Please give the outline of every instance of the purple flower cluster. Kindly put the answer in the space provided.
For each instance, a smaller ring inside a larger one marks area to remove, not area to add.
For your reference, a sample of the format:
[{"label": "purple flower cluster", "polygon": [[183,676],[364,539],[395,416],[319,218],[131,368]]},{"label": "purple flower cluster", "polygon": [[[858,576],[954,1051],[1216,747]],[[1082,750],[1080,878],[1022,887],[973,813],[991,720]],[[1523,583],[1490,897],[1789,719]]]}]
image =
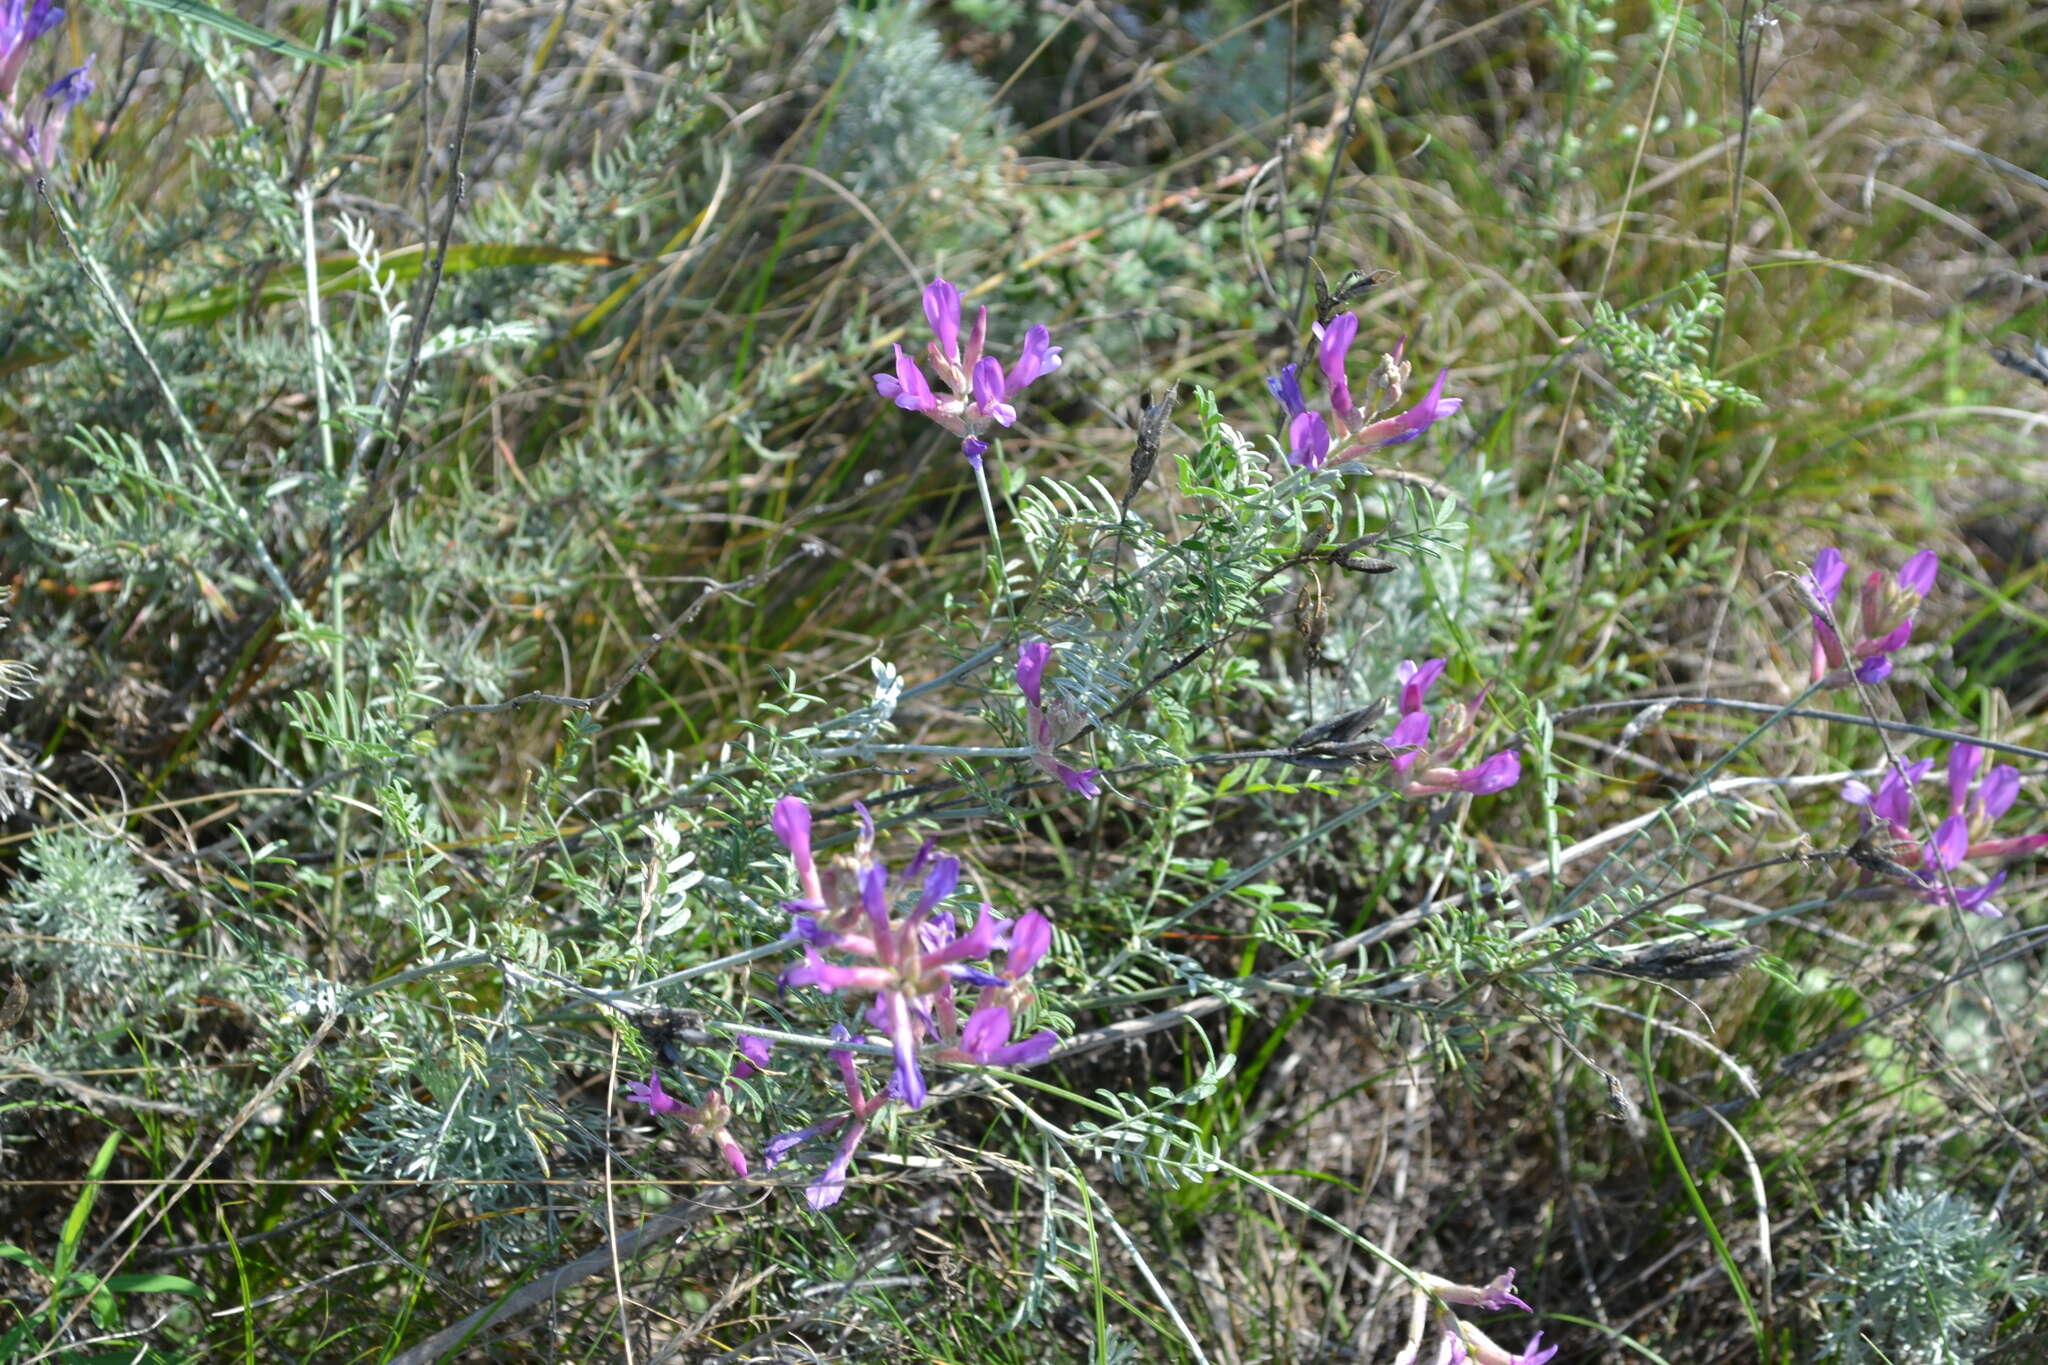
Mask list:
[{"label": "purple flower cluster", "polygon": [[[749,1163],[744,1151],[729,1130],[734,1115],[722,1087],[709,1088],[702,1103],[693,1107],[666,1092],[657,1072],[651,1072],[646,1083],[629,1082],[624,1090],[627,1101],[647,1105],[651,1118],[677,1117],[691,1135],[714,1144],[737,1177],[744,1178],[749,1174]],[[767,1064],[772,1046],[765,1039],[743,1034],[738,1040],[730,1075],[741,1080],[759,1073]]]},{"label": "purple flower cluster", "polygon": [[1933,551],[1923,550],[1910,557],[1888,586],[1879,571],[1872,570],[1863,582],[1859,596],[1858,628],[1851,644],[1846,642],[1833,606],[1846,575],[1847,563],[1838,550],[1829,546],[1816,555],[1811,570],[1799,579],[1814,626],[1812,682],[1842,685],[1851,679],[1868,685],[1884,680],[1893,669],[1890,656],[1909,641],[1917,610],[1934,585],[1939,561]]},{"label": "purple flower cluster", "polygon": [[988,310],[982,306],[963,345],[961,334],[961,301],[957,288],[939,277],[923,291],[923,310],[935,337],[926,347],[932,368],[953,393],[949,398],[939,399],[913,356],[899,344],[894,347],[895,373],[873,375],[877,391],[903,409],[922,413],[963,440],[963,452],[978,469],[989,444],[980,438],[991,424],[1009,428],[1018,418],[1013,400],[1034,381],[1061,366],[1061,348],[1050,345],[1049,330],[1041,324],[1028,328],[1018,360],[1007,369],[985,351]]},{"label": "purple flower cluster", "polygon": [[1946,905],[1985,917],[2001,917],[1992,899],[2007,878],[2002,868],[1979,885],[1957,886],[1954,874],[1969,860],[2011,857],[2048,847],[2048,833],[1991,838],[1991,828],[2015,805],[2020,781],[2017,768],[1998,764],[1980,776],[1987,754],[1979,745],[1963,744],[1952,747],[1947,763],[1948,815],[1940,822],[1931,841],[1923,845],[1914,832],[1913,785],[1935,767],[1931,758],[1889,769],[1874,790],[1858,779],[1843,784],[1842,799],[1860,809],[1866,828],[1879,823],[1908,861],[1918,862],[1919,897],[1928,903]]},{"label": "purple flower cluster", "polygon": [[1405,339],[1367,383],[1368,402],[1356,401],[1347,374],[1348,353],[1357,336],[1359,321],[1355,312],[1345,312],[1316,327],[1318,365],[1324,378],[1330,409],[1329,417],[1307,406],[1296,365],[1289,364],[1266,383],[1287,414],[1289,461],[1296,466],[1319,470],[1334,458],[1344,458],[1415,439],[1436,422],[1460,409],[1463,399],[1442,395],[1448,370],[1441,371],[1424,398],[1408,411],[1375,421],[1379,395],[1391,404],[1398,402],[1411,368],[1401,357]]},{"label": "purple flower cluster", "polygon": [[[1477,1327],[1445,1313],[1439,1319],[1439,1333],[1428,1359],[1429,1365],[1541,1365],[1546,1365],[1557,1353],[1558,1347],[1543,1347],[1540,1330],[1519,1353],[1500,1346]],[[1462,1285],[1425,1272],[1417,1275],[1425,1289],[1443,1304],[1473,1307],[1495,1312],[1511,1307],[1531,1312],[1529,1305],[1513,1293],[1514,1269],[1510,1269],[1484,1286]],[[1423,1343],[1417,1342],[1396,1356],[1394,1365],[1420,1365]]]},{"label": "purple flower cluster", "polygon": [[[1395,754],[1390,768],[1405,781],[1401,791],[1408,796],[1428,796],[1453,791],[1480,794],[1498,793],[1514,786],[1520,778],[1520,761],[1515,749],[1500,750],[1473,767],[1455,768],[1448,765],[1473,739],[1485,695],[1485,688],[1466,705],[1453,704],[1435,718],[1425,708],[1427,693],[1445,671],[1446,660],[1436,657],[1420,664],[1404,659],[1395,672],[1400,685],[1400,718],[1386,741]],[[1443,720],[1443,732],[1432,742],[1432,729],[1437,719]]]},{"label": "purple flower cluster", "polygon": [[1015,673],[1017,682],[1026,700],[1031,741],[1035,751],[1032,760],[1041,770],[1060,781],[1069,791],[1086,798],[1099,797],[1098,769],[1074,769],[1054,757],[1058,744],[1053,717],[1044,703],[1042,678],[1054,650],[1050,641],[1036,640],[1021,645]]},{"label": "purple flower cluster", "polygon": [[[1051,947],[1051,923],[1035,910],[1012,921],[1000,920],[985,901],[965,931],[944,904],[959,886],[959,861],[925,844],[901,875],[903,885],[920,884],[901,906],[891,906],[889,868],[874,855],[875,827],[864,807],[854,854],[820,870],[811,850],[811,810],[793,795],[777,801],[771,824],[791,856],[802,895],[784,904],[795,916],[790,936],[805,943],[805,961],[784,973],[783,984],[870,996],[864,1016],[873,1040],[891,1046],[896,1066],[885,1090],[869,1095],[849,1052],[834,1052],[849,1103],[849,1114],[770,1142],[767,1163],[773,1167],[810,1136],[843,1129],[839,1152],[806,1193],[812,1208],[825,1208],[839,1199],[854,1150],[873,1116],[890,1100],[918,1109],[928,1096],[920,1060],[996,1066],[1029,1065],[1049,1056],[1057,1040],[1048,1029],[1012,1042],[1016,1014],[1030,999],[1025,979]],[[961,985],[977,989],[971,1011],[962,1019]],[[1002,971],[982,965],[999,952]],[[842,1028],[834,1037],[853,1040]]]},{"label": "purple flower cluster", "polygon": [[95,86],[90,77],[91,55],[84,64],[61,76],[21,110],[15,109],[15,89],[33,43],[63,20],[65,11],[47,0],[0,0],[0,156],[28,175],[45,175],[56,161],[60,136],[72,109],[90,94]]}]

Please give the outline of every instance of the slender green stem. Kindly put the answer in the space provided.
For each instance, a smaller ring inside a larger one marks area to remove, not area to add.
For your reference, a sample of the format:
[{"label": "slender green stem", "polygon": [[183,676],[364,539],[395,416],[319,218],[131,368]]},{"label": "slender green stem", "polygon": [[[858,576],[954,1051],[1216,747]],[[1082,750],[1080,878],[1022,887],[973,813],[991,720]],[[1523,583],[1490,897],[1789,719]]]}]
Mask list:
[{"label": "slender green stem", "polygon": [[994,550],[994,557],[991,567],[994,583],[995,608],[983,625],[982,637],[985,641],[992,631],[998,612],[1006,612],[1014,617],[1014,611],[1009,602],[1007,575],[1007,560],[1000,536],[999,521],[995,511],[984,460],[975,460],[973,466],[976,482]]}]

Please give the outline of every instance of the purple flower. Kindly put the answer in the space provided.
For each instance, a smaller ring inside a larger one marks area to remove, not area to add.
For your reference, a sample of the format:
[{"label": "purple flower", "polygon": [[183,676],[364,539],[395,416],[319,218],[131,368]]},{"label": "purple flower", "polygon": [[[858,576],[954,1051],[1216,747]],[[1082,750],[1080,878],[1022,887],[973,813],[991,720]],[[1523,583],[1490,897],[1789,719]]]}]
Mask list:
[{"label": "purple flower", "polygon": [[896,370],[895,375],[881,374],[873,376],[878,392],[905,410],[927,413],[936,412],[939,402],[915,360],[899,344],[894,347]]},{"label": "purple flower", "polygon": [[737,1079],[747,1079],[766,1070],[772,1050],[772,1045],[768,1040],[749,1034],[740,1034],[736,1041],[736,1051],[740,1054],[731,1067],[731,1075]]},{"label": "purple flower", "polygon": [[987,330],[987,308],[981,308],[963,346],[960,333],[960,294],[955,286],[937,277],[923,292],[922,307],[934,335],[925,352],[934,370],[953,396],[941,399],[924,378],[923,372],[901,345],[895,346],[896,373],[873,375],[877,391],[906,410],[919,412],[962,439],[962,451],[978,469],[989,446],[982,436],[990,424],[1007,428],[1018,420],[1012,400],[1028,386],[1061,366],[1061,348],[1051,345],[1049,330],[1041,324],[1029,327],[1017,362],[1006,372],[999,360],[984,353]]},{"label": "purple flower", "polygon": [[[870,1097],[863,1087],[851,1052],[836,1049],[828,1055],[839,1071],[849,1107],[849,1113],[772,1138],[764,1148],[765,1163],[771,1170],[784,1162],[799,1147],[812,1138],[844,1129],[833,1159],[806,1188],[805,1201],[814,1211],[830,1207],[842,1198],[850,1163],[873,1117],[890,1099],[886,1092]],[[833,1025],[833,1038],[850,1042],[851,1034],[841,1025]]]},{"label": "purple flower", "polygon": [[807,803],[791,794],[778,799],[771,816],[771,827],[790,854],[804,893],[803,906],[813,909],[824,909],[823,893],[811,846],[812,817]]},{"label": "purple flower", "polygon": [[61,22],[65,11],[46,0],[0,0],[0,156],[28,175],[46,174],[55,163],[63,130],[73,109],[95,89],[89,73],[94,58],[89,55],[85,63],[55,80],[21,110],[14,109],[15,89],[34,42]]},{"label": "purple flower", "polygon": [[1043,1029],[1016,1043],[1009,1042],[1012,1020],[1010,1009],[1000,1004],[986,1004],[977,1008],[962,1031],[956,1059],[983,1065],[1002,1066],[1027,1066],[1043,1060],[1054,1050],[1058,1040],[1051,1030]]},{"label": "purple flower", "polygon": [[1404,716],[1422,710],[1429,690],[1444,673],[1448,662],[1442,658],[1435,658],[1418,665],[1413,660],[1404,660],[1396,667],[1396,680],[1400,684],[1399,709]]},{"label": "purple flower", "polygon": [[707,1094],[703,1103],[693,1109],[677,1105],[676,1110],[690,1135],[710,1142],[715,1146],[738,1178],[745,1179],[749,1173],[749,1164],[744,1151],[728,1130],[733,1114],[722,1090],[714,1089]]},{"label": "purple flower", "polygon": [[1463,1285],[1426,1272],[1419,1273],[1418,1277],[1426,1287],[1446,1304],[1477,1307],[1490,1311],[1500,1311],[1510,1306],[1531,1312],[1530,1306],[1513,1293],[1515,1270],[1511,1267],[1484,1286]]},{"label": "purple flower", "polygon": [[1016,669],[1017,683],[1026,700],[1029,737],[1033,748],[1032,763],[1075,794],[1090,799],[1100,796],[1099,769],[1077,769],[1062,762],[1054,755],[1058,745],[1053,713],[1044,703],[1043,676],[1054,650],[1050,641],[1036,640],[1021,644]]},{"label": "purple flower", "polygon": [[1373,421],[1380,404],[1398,402],[1410,368],[1401,358],[1406,337],[1367,383],[1368,402],[1358,403],[1348,379],[1348,355],[1361,326],[1355,313],[1345,312],[1316,327],[1317,363],[1329,400],[1328,416],[1309,407],[1303,393],[1298,366],[1290,364],[1265,382],[1285,412],[1288,461],[1299,468],[1320,469],[1338,459],[1416,439],[1434,423],[1459,410],[1464,400],[1442,394],[1448,371],[1440,372],[1425,398],[1405,413]]},{"label": "purple flower", "polygon": [[1542,1347],[1542,1332],[1537,1332],[1521,1352],[1513,1352],[1501,1346],[1471,1324],[1453,1319],[1444,1324],[1447,1341],[1438,1359],[1446,1365],[1468,1362],[1472,1365],[1545,1365],[1557,1355],[1558,1347]]},{"label": "purple flower", "polygon": [[651,1117],[658,1118],[683,1112],[686,1106],[664,1091],[657,1072],[651,1072],[647,1083],[629,1082],[625,1088],[626,1099],[630,1102],[647,1104]]},{"label": "purple flower", "polygon": [[1059,368],[1061,363],[1061,348],[1050,345],[1049,331],[1043,324],[1036,324],[1027,330],[1025,342],[1018,361],[1008,372],[1005,381],[1005,397],[1013,397],[1041,377]]},{"label": "purple flower", "polygon": [[1314,329],[1318,340],[1318,359],[1328,390],[1332,407],[1341,423],[1346,423],[1355,411],[1346,370],[1348,352],[1358,334],[1359,322],[1356,313],[1347,311],[1332,318],[1327,327],[1319,325]]},{"label": "purple flower", "polygon": [[956,364],[959,360],[960,297],[957,288],[942,278],[935,278],[922,294],[923,311],[934,334],[933,347],[940,356]]},{"label": "purple flower", "polygon": [[1835,604],[1847,572],[1847,563],[1835,547],[1825,547],[1816,555],[1809,571],[1797,580],[1814,627],[1811,681],[1839,686],[1851,679],[1869,685],[1888,679],[1893,669],[1891,655],[1909,643],[1918,609],[1934,585],[1938,571],[1938,557],[1930,550],[1915,552],[1887,586],[1879,571],[1868,574],[1858,594],[1858,618],[1855,634],[1847,640]]},{"label": "purple flower", "polygon": [[1458,790],[1477,795],[1495,794],[1513,787],[1520,780],[1520,759],[1514,749],[1496,752],[1474,767],[1452,771],[1450,778],[1452,785]]},{"label": "purple flower", "polygon": [[1297,467],[1320,469],[1324,467],[1329,457],[1332,442],[1328,425],[1320,414],[1305,410],[1289,423],[1289,462]]},{"label": "purple flower", "polygon": [[1442,396],[1448,370],[1442,369],[1423,399],[1405,413],[1367,427],[1360,434],[1359,444],[1367,450],[1413,441],[1438,421],[1460,410],[1463,403],[1463,398]]},{"label": "purple flower", "polygon": [[65,11],[48,0],[0,0],[0,104],[10,104],[21,71],[28,57],[30,45],[62,21]]},{"label": "purple flower", "polygon": [[1008,929],[1005,947],[1005,972],[1013,982],[1031,971],[1050,949],[1052,933],[1050,922],[1044,914],[1034,910],[1028,912]]},{"label": "purple flower", "polygon": [[975,408],[1002,427],[1012,426],[1016,420],[1016,410],[1006,402],[1006,381],[1001,364],[992,357],[984,357],[974,365],[971,377],[971,389]]},{"label": "purple flower", "polygon": [[[1434,658],[1419,664],[1406,659],[1396,668],[1401,716],[1385,742],[1394,755],[1389,765],[1394,774],[1405,779],[1402,794],[1417,797],[1456,791],[1477,795],[1496,794],[1515,786],[1521,774],[1520,758],[1514,749],[1500,750],[1473,767],[1452,767],[1449,761],[1464,750],[1477,733],[1476,721],[1484,700],[1485,688],[1470,703],[1450,705],[1436,718],[1426,709],[1427,694],[1448,667],[1444,658]],[[1437,718],[1445,722],[1435,741],[1431,740]]]},{"label": "purple flower", "polygon": [[1431,726],[1431,718],[1426,711],[1416,710],[1404,714],[1388,737],[1387,744],[1395,755],[1390,765],[1397,774],[1407,774],[1423,755]]},{"label": "purple flower", "polygon": [[1051,641],[1036,640],[1021,644],[1015,672],[1017,683],[1031,709],[1036,713],[1042,706],[1042,680],[1053,651]]},{"label": "purple flower", "polygon": [[1291,363],[1283,367],[1279,375],[1270,377],[1265,381],[1269,390],[1282,405],[1287,416],[1291,419],[1301,416],[1308,411],[1298,376],[1298,366]]},{"label": "purple flower", "polygon": [[[770,1139],[764,1154],[770,1167],[780,1164],[805,1140],[839,1130],[838,1151],[805,1193],[812,1208],[825,1209],[842,1196],[851,1160],[874,1115],[889,1102],[920,1108],[930,1095],[922,1067],[932,1060],[1003,1066],[1029,1064],[1048,1056],[1057,1041],[1049,1029],[1012,1043],[1012,1022],[1031,997],[1019,982],[1043,957],[1051,942],[1050,924],[1035,910],[1012,922],[1000,921],[986,902],[964,932],[944,903],[959,888],[960,860],[939,855],[928,840],[909,867],[924,874],[914,901],[900,890],[901,914],[891,901],[889,869],[875,857],[873,823],[859,804],[863,827],[851,865],[839,864],[820,881],[816,913],[798,917],[811,923],[802,964],[784,973],[783,984],[870,996],[862,1011],[873,1042],[887,1041],[894,1061],[890,1079],[880,1091],[868,1094],[852,1053],[839,1048],[830,1053],[845,1085],[849,1114]],[[809,850],[809,810],[787,797],[777,805],[776,831],[793,852]],[[1050,656],[1049,642],[1019,655],[1019,687],[1042,701],[1042,672]],[[738,1041],[746,1062],[758,1066],[767,1060],[766,1042],[743,1034]],[[963,1023],[956,991],[979,989],[977,1007]],[[1005,973],[982,965],[998,950],[1005,954]],[[834,1037],[844,1042],[853,1036],[835,1025]],[[918,881],[906,874],[899,887]]]},{"label": "purple flower", "polygon": [[1888,770],[1874,791],[1861,780],[1846,781],[1840,792],[1845,801],[1860,808],[1866,832],[1879,823],[1890,842],[1901,851],[1901,861],[1920,864],[1915,874],[1916,893],[1921,900],[1992,918],[2002,914],[1991,899],[2008,875],[2001,869],[1982,884],[1958,884],[1953,874],[1969,861],[2029,854],[2048,846],[2048,833],[1991,838],[1991,829],[2017,802],[2020,773],[2009,765],[1997,765],[1979,779],[1986,752],[1978,745],[1963,744],[1952,747],[1946,765],[1949,812],[1924,846],[1918,838],[1912,787],[1935,767],[1931,758]]}]

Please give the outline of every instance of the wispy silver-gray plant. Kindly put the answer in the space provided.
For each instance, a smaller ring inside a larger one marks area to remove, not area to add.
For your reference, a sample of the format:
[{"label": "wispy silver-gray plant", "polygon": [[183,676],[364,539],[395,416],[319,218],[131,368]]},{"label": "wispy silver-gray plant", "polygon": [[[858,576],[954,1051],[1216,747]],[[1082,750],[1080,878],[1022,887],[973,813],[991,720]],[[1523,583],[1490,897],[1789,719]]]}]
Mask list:
[{"label": "wispy silver-gray plant", "polygon": [[2042,1297],[2048,1281],[2025,1270],[2026,1256],[2014,1234],[1961,1195],[1910,1188],[1889,1191],[1865,1204],[1856,1215],[1826,1220],[1836,1242],[1834,1262],[1822,1272],[1828,1286],[1819,1297],[1828,1316],[1823,1339],[1823,1358],[1852,1365],[1910,1361],[1933,1365],[1960,1365],[1984,1358],[1996,1309],[2009,1300],[2024,1305]]},{"label": "wispy silver-gray plant", "polygon": [[17,963],[48,970],[48,985],[61,998],[130,996],[162,980],[173,961],[159,953],[171,924],[159,890],[146,882],[124,841],[76,828],[55,828],[37,832],[22,857],[28,874],[0,908],[0,928]]}]

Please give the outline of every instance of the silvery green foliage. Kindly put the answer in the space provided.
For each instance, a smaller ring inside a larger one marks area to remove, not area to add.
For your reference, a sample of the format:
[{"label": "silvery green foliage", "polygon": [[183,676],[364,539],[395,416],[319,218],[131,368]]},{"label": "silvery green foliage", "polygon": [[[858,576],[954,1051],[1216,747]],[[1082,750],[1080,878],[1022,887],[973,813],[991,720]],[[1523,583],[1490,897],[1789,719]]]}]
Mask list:
[{"label": "silvery green foliage", "polygon": [[524,1027],[504,1030],[485,1042],[467,1035],[382,1085],[375,1102],[343,1144],[367,1176],[423,1182],[448,1198],[460,1199],[477,1218],[480,1255],[502,1262],[545,1239],[547,1231],[529,1211],[549,1207],[547,1183],[570,1122],[553,1095],[555,1063],[538,1037]]},{"label": "silvery green foliage", "polygon": [[146,884],[123,841],[70,827],[37,831],[22,857],[28,873],[0,909],[0,928],[23,963],[48,970],[50,987],[67,998],[133,994],[170,975],[175,961],[158,953],[171,927],[158,890]]},{"label": "silvery green foliage", "polygon": [[858,195],[873,195],[915,186],[936,204],[989,172],[1010,130],[1007,115],[994,105],[995,86],[968,66],[948,58],[940,40],[916,6],[889,6],[869,15],[847,7],[838,20],[844,37],[859,48],[824,138],[821,166]]},{"label": "silvery green foliage", "polygon": [[[4,738],[0,738],[0,818],[11,816],[26,806],[33,779],[33,772],[26,757],[15,752]],[[25,699],[36,674],[33,666],[18,660],[0,658],[0,709],[7,701]],[[0,617],[0,630],[8,624],[6,617]],[[0,507],[6,506],[4,500],[0,500]]]},{"label": "silvery green foliage", "polygon": [[1903,1361],[1939,1365],[1980,1360],[1987,1345],[1994,1312],[2007,1298],[2025,1304],[2041,1297],[2048,1282],[2023,1270],[2024,1256],[2014,1235],[1962,1197],[1924,1189],[1892,1190],[1867,1203],[1856,1216],[1826,1220],[1836,1242],[1834,1262],[1822,1272],[1829,1286],[1818,1296],[1829,1316],[1823,1339],[1824,1358],[1855,1365]]},{"label": "silvery green foliage", "polygon": [[1373,578],[1366,590],[1350,591],[1325,575],[1329,608],[1327,629],[1307,675],[1292,674],[1276,681],[1276,691],[1289,702],[1289,719],[1303,723],[1395,692],[1394,669],[1403,658],[1439,653],[1440,621],[1501,620],[1512,608],[1514,587],[1500,568],[1534,554],[1535,527],[1512,494],[1513,474],[1490,468],[1481,459],[1445,475],[1438,485],[1448,498],[1412,483],[1390,479],[1358,481],[1357,488],[1366,518],[1413,529],[1414,559],[1399,572]]}]

